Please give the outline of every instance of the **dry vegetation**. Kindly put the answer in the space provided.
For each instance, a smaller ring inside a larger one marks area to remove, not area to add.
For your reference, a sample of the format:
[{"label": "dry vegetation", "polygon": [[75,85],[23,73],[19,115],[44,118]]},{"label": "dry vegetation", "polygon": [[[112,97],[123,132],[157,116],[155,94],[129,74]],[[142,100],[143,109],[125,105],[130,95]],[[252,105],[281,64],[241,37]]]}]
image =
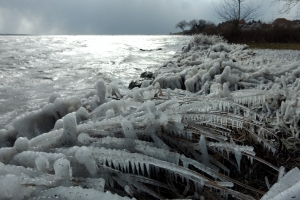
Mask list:
[{"label": "dry vegetation", "polygon": [[252,49],[270,49],[287,50],[300,50],[300,43],[259,43],[251,42],[246,44]]},{"label": "dry vegetation", "polygon": [[[250,48],[257,49],[281,49],[300,50],[300,31],[299,20],[290,21],[286,20],[288,24],[287,25],[270,23],[270,24],[264,23],[260,21],[255,21],[249,22],[245,25],[240,23],[236,21],[229,21],[221,23],[217,25],[207,21],[203,20],[199,20],[198,24],[191,26],[190,30],[187,30],[181,33],[176,33],[176,35],[185,34],[191,35],[196,34],[202,33],[208,35],[219,35],[225,38],[229,43],[233,43],[246,44],[250,46]],[[249,28],[252,26],[256,28]],[[247,26],[248,28],[242,28]]]}]

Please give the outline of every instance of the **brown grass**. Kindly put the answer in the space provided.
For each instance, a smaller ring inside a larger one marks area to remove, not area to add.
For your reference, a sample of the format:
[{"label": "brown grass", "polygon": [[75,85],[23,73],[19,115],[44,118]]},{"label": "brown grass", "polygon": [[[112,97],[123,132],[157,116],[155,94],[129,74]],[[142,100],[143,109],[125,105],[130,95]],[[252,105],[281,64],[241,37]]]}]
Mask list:
[{"label": "brown grass", "polygon": [[285,49],[290,50],[300,50],[300,43],[249,43],[247,44],[252,49],[277,49],[281,50]]}]

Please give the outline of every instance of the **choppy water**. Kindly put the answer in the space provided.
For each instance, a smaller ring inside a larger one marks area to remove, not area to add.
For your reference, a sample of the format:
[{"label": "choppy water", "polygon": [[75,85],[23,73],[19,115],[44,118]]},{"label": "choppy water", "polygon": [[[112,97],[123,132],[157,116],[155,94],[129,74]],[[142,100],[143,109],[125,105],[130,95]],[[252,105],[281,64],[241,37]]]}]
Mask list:
[{"label": "choppy water", "polygon": [[[120,88],[127,87],[130,81],[139,77],[142,72],[146,70],[153,71],[164,62],[188,43],[191,38],[183,36],[0,36],[0,129],[9,123],[20,114],[32,110],[39,108],[42,103],[45,103],[53,92],[57,92],[65,96],[75,96],[79,97],[84,94],[83,90],[91,89],[100,77],[109,82],[113,81],[118,83]],[[162,48],[160,51],[140,51],[140,49],[157,49]]]}]

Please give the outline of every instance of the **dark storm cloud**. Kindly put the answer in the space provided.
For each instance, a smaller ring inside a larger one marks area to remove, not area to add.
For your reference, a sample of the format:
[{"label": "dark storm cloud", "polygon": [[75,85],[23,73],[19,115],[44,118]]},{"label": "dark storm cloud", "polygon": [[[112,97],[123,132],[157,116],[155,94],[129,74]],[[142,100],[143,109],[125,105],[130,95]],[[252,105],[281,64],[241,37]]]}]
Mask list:
[{"label": "dark storm cloud", "polygon": [[211,4],[206,0],[84,0],[65,0],[61,1],[55,0],[48,1],[36,0],[12,0],[8,1],[1,1],[0,6],[0,33],[21,33],[44,34],[166,34],[175,31],[174,27],[177,22],[183,19],[190,20],[194,18],[211,18],[211,12],[207,7]]},{"label": "dark storm cloud", "polygon": [[39,34],[166,34],[177,31],[174,27],[176,23],[184,19],[188,21],[194,19],[203,19],[215,22],[219,22],[218,21],[213,10],[212,0],[83,0],[53,0],[49,1],[39,0],[9,0],[0,2],[0,33],[16,33]]}]

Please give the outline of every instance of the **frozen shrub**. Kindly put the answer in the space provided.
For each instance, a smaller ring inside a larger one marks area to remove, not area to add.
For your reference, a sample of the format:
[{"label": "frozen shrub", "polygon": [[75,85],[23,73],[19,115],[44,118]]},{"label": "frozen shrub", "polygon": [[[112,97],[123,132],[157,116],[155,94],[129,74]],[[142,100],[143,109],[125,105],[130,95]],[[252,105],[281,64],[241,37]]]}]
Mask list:
[{"label": "frozen shrub", "polygon": [[54,128],[56,121],[64,116],[69,113],[78,110],[81,106],[81,101],[77,98],[72,98],[68,99],[55,99],[54,104],[50,103],[46,105],[41,109],[24,115],[16,119],[13,123],[14,128],[19,132],[19,136],[26,137],[30,139],[36,136],[49,131]]}]

